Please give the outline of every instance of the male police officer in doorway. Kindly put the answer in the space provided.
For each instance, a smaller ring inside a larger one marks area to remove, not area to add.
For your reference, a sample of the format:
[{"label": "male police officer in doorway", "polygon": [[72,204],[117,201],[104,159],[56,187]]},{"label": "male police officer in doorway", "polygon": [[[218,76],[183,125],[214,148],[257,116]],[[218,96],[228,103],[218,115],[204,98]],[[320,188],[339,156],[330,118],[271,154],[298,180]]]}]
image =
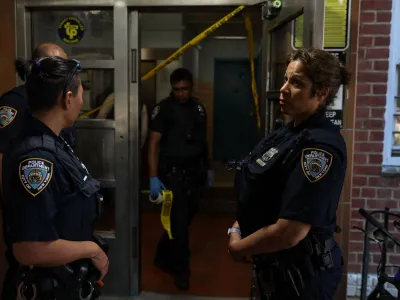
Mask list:
[{"label": "male police officer in doorway", "polygon": [[[2,160],[3,154],[10,141],[18,136],[23,129],[26,117],[29,113],[28,103],[25,91],[25,85],[20,85],[7,92],[0,97],[0,204],[1,202]],[[15,277],[18,265],[15,259],[11,259],[11,244],[7,240],[5,228],[6,224],[3,216],[3,233],[7,248],[6,255],[9,266],[3,285],[3,291],[1,299],[16,299]],[[33,51],[32,56],[33,61],[39,60],[43,57],[50,56],[58,56],[67,60],[67,54],[60,46],[53,44],[47,43],[42,44]],[[75,128],[71,127],[61,132],[61,135],[71,147],[75,147]],[[17,72],[21,80],[25,81],[25,76],[24,72],[20,72],[22,66],[16,65]]]},{"label": "male police officer in doorway", "polygon": [[190,252],[188,243],[189,227],[197,209],[200,188],[206,183],[211,186],[213,173],[210,168],[206,138],[206,114],[204,106],[196,99],[191,96],[193,81],[193,77],[189,70],[182,68],[174,70],[170,77],[170,82],[172,89],[170,96],[163,100],[153,108],[150,125],[149,152],[148,158],[149,162],[150,188],[152,197],[156,198],[163,189],[171,190],[174,196],[171,214],[171,228],[173,239],[169,239],[168,235],[165,231],[158,245],[155,261],[156,266],[171,274],[175,277],[175,284],[178,289],[185,290],[189,288],[189,260]]}]

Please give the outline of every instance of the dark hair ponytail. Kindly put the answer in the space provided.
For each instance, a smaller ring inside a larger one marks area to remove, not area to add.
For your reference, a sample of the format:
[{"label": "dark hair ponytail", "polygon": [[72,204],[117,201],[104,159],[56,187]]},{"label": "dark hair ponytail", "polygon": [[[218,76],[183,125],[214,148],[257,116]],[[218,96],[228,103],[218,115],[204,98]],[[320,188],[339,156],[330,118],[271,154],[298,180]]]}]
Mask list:
[{"label": "dark hair ponytail", "polygon": [[32,62],[24,59],[25,58],[17,58],[15,62],[15,68],[17,73],[19,77],[22,81],[25,81],[31,69]]}]

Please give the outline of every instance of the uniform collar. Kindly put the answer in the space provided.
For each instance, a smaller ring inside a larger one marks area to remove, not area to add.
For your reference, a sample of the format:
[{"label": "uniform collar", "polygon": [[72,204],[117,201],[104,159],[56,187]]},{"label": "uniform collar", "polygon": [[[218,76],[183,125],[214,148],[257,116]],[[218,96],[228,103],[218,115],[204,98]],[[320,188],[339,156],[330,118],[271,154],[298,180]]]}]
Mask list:
[{"label": "uniform collar", "polygon": [[54,133],[49,127],[39,120],[35,118],[32,116],[30,116],[30,127],[34,130],[40,132],[40,133],[48,135],[55,139],[57,141],[61,141],[61,138]]}]

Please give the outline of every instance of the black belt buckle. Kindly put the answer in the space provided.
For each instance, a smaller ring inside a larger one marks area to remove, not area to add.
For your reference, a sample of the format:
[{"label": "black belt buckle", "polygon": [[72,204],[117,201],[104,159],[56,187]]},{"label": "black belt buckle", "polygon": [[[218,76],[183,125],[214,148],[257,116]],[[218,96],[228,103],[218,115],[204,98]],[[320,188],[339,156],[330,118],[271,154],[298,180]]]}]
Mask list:
[{"label": "black belt buckle", "polygon": [[320,262],[321,270],[323,270],[328,269],[333,267],[333,260],[331,251],[328,251],[320,255]]}]

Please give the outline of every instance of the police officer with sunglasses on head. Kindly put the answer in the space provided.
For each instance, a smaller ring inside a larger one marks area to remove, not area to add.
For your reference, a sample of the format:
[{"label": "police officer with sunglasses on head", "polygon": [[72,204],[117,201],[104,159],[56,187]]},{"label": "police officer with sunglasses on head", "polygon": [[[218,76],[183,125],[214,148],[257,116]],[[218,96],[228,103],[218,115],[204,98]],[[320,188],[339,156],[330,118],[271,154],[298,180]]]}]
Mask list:
[{"label": "police officer with sunglasses on head", "polygon": [[5,214],[7,218],[7,229],[12,245],[13,255],[20,265],[16,283],[11,286],[18,290],[18,297],[22,299],[38,299],[42,300],[53,299],[98,299],[101,279],[108,273],[107,245],[99,237],[94,235],[94,223],[99,218],[101,210],[101,196],[99,192],[100,185],[90,174],[84,164],[80,161],[66,141],[60,135],[62,129],[69,127],[77,120],[83,102],[82,97],[83,91],[79,75],[81,68],[79,62],[58,57],[45,57],[33,62],[18,61],[24,66],[26,77],[26,91],[29,105],[32,116],[28,116],[20,136],[11,142],[3,156],[3,190]]},{"label": "police officer with sunglasses on head", "polygon": [[[18,136],[23,128],[26,117],[30,112],[24,84],[7,92],[0,97],[0,203],[1,201],[1,177],[2,157],[4,152],[10,141]],[[9,288],[15,280],[17,267],[17,263],[10,254],[11,248],[11,244],[7,239],[6,233],[4,231],[4,223],[6,218],[3,217],[3,237],[7,246],[6,257],[8,262],[9,268],[6,274],[3,286],[2,299],[15,299],[16,295],[15,289]],[[32,54],[32,60],[36,61],[45,56],[58,56],[67,60],[67,55],[61,47],[55,44],[45,43],[37,47]],[[76,143],[76,132],[74,124],[73,126],[66,128],[61,131],[61,135],[73,149]],[[16,67],[18,75],[22,81],[25,81],[25,74],[23,66],[20,65],[19,61],[16,61]]]}]

